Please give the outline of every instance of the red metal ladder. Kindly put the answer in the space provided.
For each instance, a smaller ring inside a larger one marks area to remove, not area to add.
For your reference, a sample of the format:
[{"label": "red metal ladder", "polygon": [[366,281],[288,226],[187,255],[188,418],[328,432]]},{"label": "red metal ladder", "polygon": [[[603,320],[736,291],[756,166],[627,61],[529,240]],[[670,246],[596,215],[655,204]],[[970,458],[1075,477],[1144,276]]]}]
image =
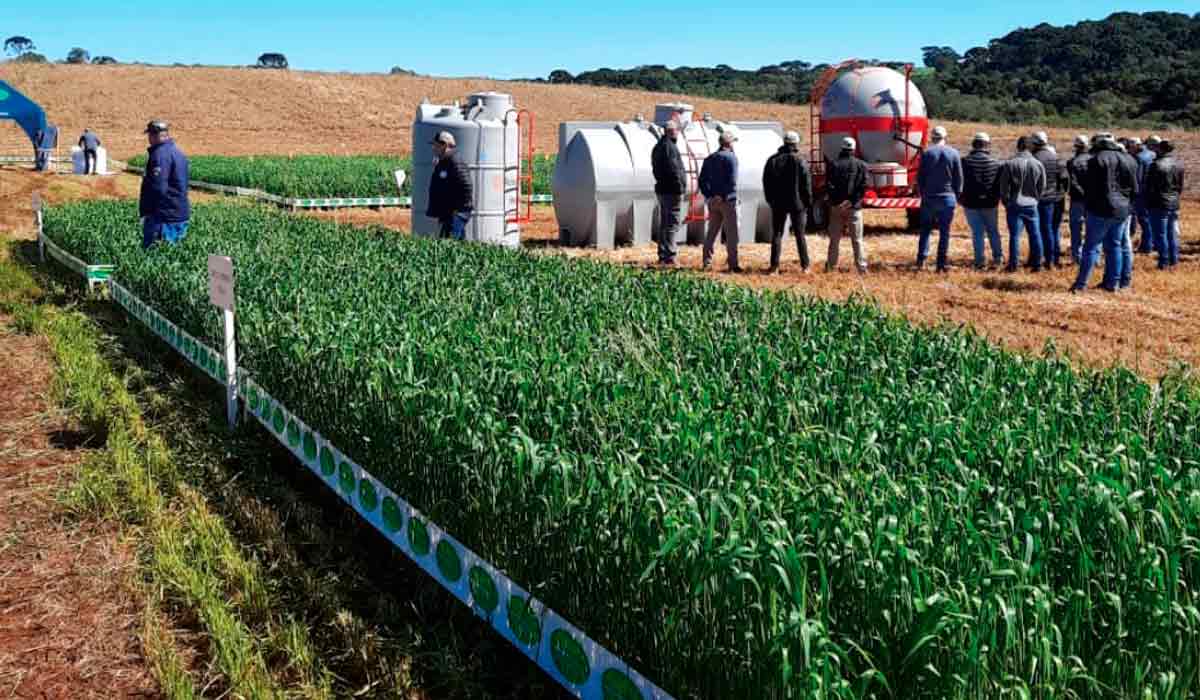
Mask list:
[{"label": "red metal ladder", "polygon": [[691,167],[688,171],[688,183],[689,201],[687,214],[682,222],[686,224],[707,221],[707,213],[699,185],[699,178],[702,162],[698,159],[692,144],[703,144],[706,156],[710,148],[707,136],[707,131],[703,121],[697,122],[700,128],[701,138],[687,138],[686,124],[682,123],[680,112],[676,112],[671,116],[679,125],[680,130],[684,136],[686,151]]},{"label": "red metal ladder", "polygon": [[[518,160],[515,167],[517,171],[516,198],[516,204],[513,216],[506,218],[506,223],[527,224],[532,221],[532,209],[534,166],[534,128],[535,120],[533,114],[525,109],[517,110],[517,128],[518,140],[517,144]],[[526,201],[523,216],[521,204],[523,190]],[[525,158],[522,159],[522,143],[525,147]],[[525,125],[525,136],[522,140],[522,125]],[[511,170],[513,166],[506,166],[505,171]]]}]

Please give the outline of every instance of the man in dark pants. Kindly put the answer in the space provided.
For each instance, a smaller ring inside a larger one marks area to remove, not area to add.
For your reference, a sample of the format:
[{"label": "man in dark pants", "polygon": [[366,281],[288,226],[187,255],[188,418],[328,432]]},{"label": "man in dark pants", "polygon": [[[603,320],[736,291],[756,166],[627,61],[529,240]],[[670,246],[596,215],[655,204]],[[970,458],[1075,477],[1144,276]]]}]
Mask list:
[{"label": "man in dark pants", "polygon": [[784,144],[765,164],[763,175],[764,194],[772,212],[772,238],[770,264],[768,274],[778,274],[785,223],[790,220],[791,229],[796,238],[802,271],[807,274],[810,270],[810,261],[805,236],[807,212],[812,207],[812,192],[811,177],[807,160],[800,152],[800,135],[794,131],[790,131],[785,135]]},{"label": "man in dark pants", "polygon": [[1063,216],[1063,204],[1068,185],[1068,176],[1057,154],[1050,146],[1046,132],[1038,131],[1032,135],[1033,155],[1042,165],[1046,174],[1046,180],[1044,188],[1038,199],[1039,230],[1041,237],[1043,254],[1046,267],[1062,268],[1060,229]]},{"label": "man in dark pants", "polygon": [[426,216],[437,219],[440,225],[439,237],[464,241],[466,228],[473,211],[473,189],[466,170],[456,157],[456,139],[449,131],[440,131],[431,143],[437,160],[431,178]]},{"label": "man in dark pants", "polygon": [[687,208],[687,178],[682,158],[676,143],[680,124],[672,118],[665,126],[663,134],[651,153],[652,169],[655,180],[655,191],[658,201],[660,221],[658,247],[658,262],[666,267],[675,265],[679,239]]},{"label": "man in dark pants", "polygon": [[186,237],[190,215],[190,203],[188,198],[189,176],[189,165],[187,159],[172,139],[167,122],[153,119],[145,129],[149,142],[148,157],[141,185],[139,209],[143,224],[143,248],[148,249],[160,240],[173,245],[180,242]]},{"label": "man in dark pants", "polygon": [[1109,292],[1116,292],[1122,280],[1126,253],[1123,239],[1128,236],[1127,225],[1137,191],[1136,163],[1121,151],[1119,145],[1107,134],[1097,134],[1084,184],[1087,210],[1086,236],[1078,276],[1070,291],[1076,293],[1085,291],[1092,271],[1098,260],[1103,246],[1106,261],[1102,289]]},{"label": "man in dark pants", "polygon": [[1184,185],[1184,167],[1174,158],[1172,142],[1159,140],[1155,145],[1157,157],[1148,168],[1145,178],[1145,190],[1143,197],[1148,213],[1148,222],[1155,241],[1154,247],[1158,250],[1158,269],[1165,270],[1179,263],[1179,251],[1178,220],[1180,201]]},{"label": "man in dark pants", "polygon": [[1068,186],[1070,197],[1069,218],[1071,257],[1074,264],[1080,264],[1083,236],[1083,230],[1087,215],[1084,188],[1088,162],[1091,158],[1088,137],[1079,134],[1074,141],[1074,156],[1068,160],[1065,167],[1069,182]]},{"label": "man in dark pants", "polygon": [[97,154],[97,149],[101,146],[101,141],[95,133],[89,127],[85,129],[79,140],[78,145],[83,151],[85,159],[85,165],[84,174],[91,175],[96,174]]},{"label": "man in dark pants", "polygon": [[998,211],[999,197],[997,189],[997,177],[1002,164],[990,153],[991,139],[987,133],[979,132],[973,137],[971,153],[962,160],[963,178],[963,190],[961,200],[967,222],[972,231],[974,269],[981,270],[985,269],[986,257],[985,245],[990,242],[993,264],[997,269],[1004,265],[1002,240],[998,226]]}]

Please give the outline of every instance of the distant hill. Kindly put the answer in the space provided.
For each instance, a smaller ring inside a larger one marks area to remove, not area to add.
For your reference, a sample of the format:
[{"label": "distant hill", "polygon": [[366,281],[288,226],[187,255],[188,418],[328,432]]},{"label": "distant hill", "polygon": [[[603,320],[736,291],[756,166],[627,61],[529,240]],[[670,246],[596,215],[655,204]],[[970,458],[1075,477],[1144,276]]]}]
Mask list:
[{"label": "distant hill", "polygon": [[[1166,12],[1126,13],[1058,28],[1044,23],[1029,29],[1021,29],[960,54],[951,47],[924,47],[924,66],[914,73],[914,80],[938,118],[984,122],[1032,122],[1064,125],[1123,124],[1200,127],[1200,16]],[[561,69],[553,72],[544,81],[694,94],[723,99],[806,104],[814,81],[829,66],[792,60],[750,71],[719,65],[713,68],[644,66],[628,69],[604,68],[573,75]],[[866,61],[875,64],[900,66],[892,61]]]}]

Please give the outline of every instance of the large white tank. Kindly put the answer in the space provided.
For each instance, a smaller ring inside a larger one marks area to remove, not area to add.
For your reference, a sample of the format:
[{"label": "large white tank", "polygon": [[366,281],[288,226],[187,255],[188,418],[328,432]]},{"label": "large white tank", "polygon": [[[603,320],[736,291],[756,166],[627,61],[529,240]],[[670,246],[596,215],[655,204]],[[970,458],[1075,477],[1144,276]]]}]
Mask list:
[{"label": "large white tank", "polygon": [[[914,146],[923,145],[929,129],[925,102],[919,90],[899,72],[885,67],[858,67],[841,75],[830,85],[821,100],[820,109],[821,152],[826,159],[836,159],[840,151],[842,139],[848,136],[855,138],[859,145],[859,157],[872,166],[872,174],[878,181],[876,185],[892,184],[902,186],[909,183],[895,181],[906,177],[905,165],[909,164],[920,151]],[[906,116],[906,98],[908,127],[899,129],[903,141],[896,138],[898,128]]]},{"label": "large white tank", "polygon": [[515,246],[519,245],[519,225],[511,220],[516,218],[518,195],[519,140],[518,114],[510,95],[492,92],[470,94],[465,105],[435,105],[424,102],[419,106],[413,126],[412,191],[412,228],[415,235],[438,235],[440,227],[438,221],[425,216],[428,200],[428,190],[435,160],[430,143],[440,131],[448,131],[455,136],[457,156],[468,171],[473,188],[474,212],[465,232],[468,240]]},{"label": "large white tank", "polygon": [[[689,197],[695,189],[698,172],[705,157],[717,149],[719,134],[730,129],[739,136],[734,148],[739,160],[739,216],[742,223],[742,240],[762,240],[770,239],[770,210],[763,197],[761,176],[765,162],[782,144],[783,126],[776,122],[718,122],[707,115],[696,120],[692,106],[682,103],[657,104],[652,123],[639,116],[629,122],[567,122],[560,124],[558,156],[553,178],[554,207],[560,230],[560,240],[567,244],[611,248],[620,243],[644,244],[650,242],[658,229],[657,205],[650,156],[666,122],[674,117],[682,123],[678,144],[689,177]],[[697,242],[703,238],[706,205],[696,197],[697,206],[689,214],[693,220],[680,235],[680,242]]]}]

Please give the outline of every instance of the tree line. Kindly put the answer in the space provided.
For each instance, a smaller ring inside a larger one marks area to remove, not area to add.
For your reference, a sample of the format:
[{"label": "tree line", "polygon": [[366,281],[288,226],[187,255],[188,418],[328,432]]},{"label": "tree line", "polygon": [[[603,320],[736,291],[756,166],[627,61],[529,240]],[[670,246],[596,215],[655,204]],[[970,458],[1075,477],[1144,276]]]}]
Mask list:
[{"label": "tree line", "polygon": [[[1013,32],[961,53],[949,46],[929,46],[922,49],[924,65],[915,70],[912,78],[923,94],[931,113],[943,118],[970,121],[1087,125],[1099,123],[1145,123],[1149,125],[1200,127],[1200,14],[1118,12],[1100,21],[1086,21],[1061,27],[1042,24]],[[711,68],[650,65],[627,69],[602,68],[573,75],[562,68],[537,81],[561,84],[570,83],[700,95],[724,99],[799,104],[808,103],[813,84],[829,66],[794,60],[745,71],[722,64]],[[871,60],[864,63],[899,68],[902,62]]]}]

